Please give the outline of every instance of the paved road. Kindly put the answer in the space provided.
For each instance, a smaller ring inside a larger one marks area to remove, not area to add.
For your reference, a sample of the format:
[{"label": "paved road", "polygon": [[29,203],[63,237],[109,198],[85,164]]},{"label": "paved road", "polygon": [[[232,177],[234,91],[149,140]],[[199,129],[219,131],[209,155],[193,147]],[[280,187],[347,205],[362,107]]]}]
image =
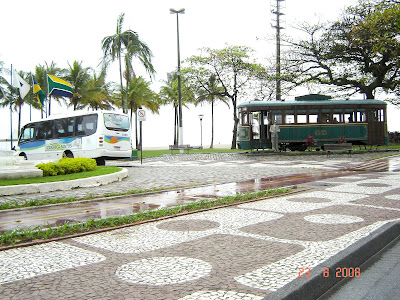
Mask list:
[{"label": "paved road", "polygon": [[[301,193],[193,214],[101,233],[33,246],[0,251],[0,299],[261,299],[266,296],[272,296],[300,276],[306,280],[322,265],[343,251],[366,238],[389,222],[400,220],[400,173],[394,171],[399,170],[399,158],[392,158],[389,162],[369,165],[366,169],[377,168],[385,172],[369,172],[361,171],[354,175],[324,179],[306,184],[311,190]],[[273,160],[243,161],[226,160],[150,161],[141,166],[131,167],[132,172],[140,171],[140,176],[130,180],[128,186],[134,184],[135,180],[150,186],[157,182],[161,185],[171,175],[171,185],[190,183],[224,182],[248,179],[283,174],[340,169],[344,167],[357,167],[361,159],[352,157],[321,158],[305,161],[300,158],[282,159],[276,155]],[[107,188],[122,187],[123,183],[116,183]]]}]

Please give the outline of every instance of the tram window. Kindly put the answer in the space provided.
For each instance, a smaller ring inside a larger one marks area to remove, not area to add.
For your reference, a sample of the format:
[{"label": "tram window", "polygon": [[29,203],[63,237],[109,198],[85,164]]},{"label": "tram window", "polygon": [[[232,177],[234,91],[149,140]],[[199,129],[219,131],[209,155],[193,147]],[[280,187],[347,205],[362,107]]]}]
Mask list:
[{"label": "tram window", "polygon": [[273,122],[275,122],[277,124],[282,124],[282,115],[273,115]]},{"label": "tram window", "polygon": [[320,117],[319,123],[330,123],[330,114],[328,113],[321,113],[321,119]]},{"label": "tram window", "polygon": [[357,121],[360,122],[366,122],[366,112],[363,112],[359,111],[361,112],[357,112]]},{"label": "tram window", "polygon": [[242,119],[243,117],[242,121],[243,119],[243,124],[246,124],[247,126],[248,122],[248,115],[245,111],[243,114],[243,115]]},{"label": "tram window", "polygon": [[333,114],[333,123],[337,123],[341,122],[341,114]]},{"label": "tram window", "polygon": [[297,117],[297,123],[302,124],[308,123],[307,122],[307,115],[303,114],[305,115],[301,114],[298,114]]},{"label": "tram window", "polygon": [[290,115],[285,115],[285,124],[294,124],[295,122],[295,115],[289,114]]},{"label": "tram window", "polygon": [[309,117],[309,123],[318,123],[318,115],[316,114],[310,114]]},{"label": "tram window", "polygon": [[379,122],[383,122],[384,120],[384,110],[380,109],[382,110],[378,110],[374,111],[374,121]]},{"label": "tram window", "polygon": [[352,114],[346,113],[344,115],[344,122],[347,123],[352,123],[354,122]]}]

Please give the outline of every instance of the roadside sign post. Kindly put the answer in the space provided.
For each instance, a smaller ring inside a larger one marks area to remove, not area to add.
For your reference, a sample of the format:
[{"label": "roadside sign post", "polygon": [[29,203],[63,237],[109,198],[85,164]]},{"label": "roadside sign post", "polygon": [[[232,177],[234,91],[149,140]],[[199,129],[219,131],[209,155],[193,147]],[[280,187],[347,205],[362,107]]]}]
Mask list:
[{"label": "roadside sign post", "polygon": [[142,140],[142,122],[145,121],[146,121],[146,114],[145,110],[139,108],[137,112],[138,120],[140,123],[140,142],[141,160],[141,165],[142,163],[142,151],[143,147]]}]

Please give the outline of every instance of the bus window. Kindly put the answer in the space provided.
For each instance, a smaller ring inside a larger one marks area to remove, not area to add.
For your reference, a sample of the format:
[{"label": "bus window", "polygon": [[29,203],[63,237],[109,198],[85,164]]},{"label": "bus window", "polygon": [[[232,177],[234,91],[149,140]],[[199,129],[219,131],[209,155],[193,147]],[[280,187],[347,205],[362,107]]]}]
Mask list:
[{"label": "bus window", "polygon": [[[116,114],[109,113],[105,113],[104,116],[104,125],[105,125],[107,129],[111,130],[124,131],[128,131],[130,127],[130,124],[129,119],[127,116]],[[249,124],[248,115],[247,113],[243,112],[243,124]]]},{"label": "bus window", "polygon": [[20,138],[20,143],[23,143],[34,140],[35,138],[35,129],[34,125],[28,125],[23,128],[22,131]]},{"label": "bus window", "polygon": [[74,135],[74,130],[75,118],[68,118],[67,121],[67,129],[66,127],[67,131],[66,136],[69,137],[73,137]]},{"label": "bus window", "polygon": [[39,122],[37,125],[37,139],[40,140],[52,139],[53,137],[53,122],[51,121],[46,121],[44,122]]},{"label": "bus window", "polygon": [[55,138],[59,138],[66,137],[67,135],[67,123],[68,119],[57,119],[59,120],[55,120]]},{"label": "bus window", "polygon": [[82,116],[76,117],[76,135],[79,136],[85,136],[90,135],[95,133],[97,129],[97,115],[90,115],[86,116]]}]

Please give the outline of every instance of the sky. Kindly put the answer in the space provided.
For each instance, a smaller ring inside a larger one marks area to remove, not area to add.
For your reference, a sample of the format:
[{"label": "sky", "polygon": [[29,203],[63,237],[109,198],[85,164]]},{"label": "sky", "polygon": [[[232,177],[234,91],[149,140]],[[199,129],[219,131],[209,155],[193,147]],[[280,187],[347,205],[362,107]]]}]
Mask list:
[{"label": "sky", "polygon": [[[41,0],[37,1],[20,0],[18,1],[3,1],[1,8],[0,28],[1,32],[0,59],[8,69],[12,65],[17,71],[34,72],[36,65],[53,61],[60,67],[65,68],[75,60],[82,61],[83,66],[97,68],[102,57],[101,42],[104,37],[115,33],[118,15],[125,13],[123,30],[130,29],[137,32],[141,40],[147,43],[154,55],[153,64],[157,73],[152,85],[154,91],[158,92],[160,87],[167,78],[167,73],[173,71],[177,66],[176,15],[170,15],[169,8],[181,9],[185,7],[185,14],[179,16],[180,45],[181,60],[197,54],[200,47],[222,48],[228,45],[246,45],[255,49],[258,62],[265,63],[267,59],[275,55],[275,29],[270,26],[274,23],[274,15],[270,12],[275,0],[249,0],[245,2],[237,0],[148,0],[144,1],[130,0],[116,0],[112,1],[98,0],[73,0],[67,1]],[[356,4],[357,0],[285,0],[282,5],[284,33],[293,37],[300,33],[293,28],[299,23],[308,22],[312,24],[326,20],[335,20],[346,6]],[[158,114],[147,113],[146,120],[143,124],[143,144],[144,148],[165,147],[173,143],[173,130],[174,118],[172,106],[163,106]],[[200,145],[200,121],[198,115],[203,113],[203,146],[209,145],[211,138],[211,107],[206,105],[195,107],[183,108],[183,144]],[[216,108],[214,146],[231,144],[233,123],[231,109],[220,103]],[[0,139],[10,138],[10,111],[5,108],[0,108],[0,119],[6,121],[0,128]],[[400,123],[390,122],[399,118],[400,110],[391,108],[389,112],[389,130],[400,130]],[[119,74],[116,62],[110,69],[107,80],[119,82]],[[73,108],[52,105],[52,114],[59,114]],[[145,71],[136,60],[134,67],[137,75],[147,77]],[[22,124],[29,122],[29,106],[24,106]],[[308,91],[303,89],[297,91],[285,98],[289,100]],[[17,127],[17,114],[13,113],[13,132]],[[40,119],[40,111],[33,111],[32,120]],[[239,102],[249,100],[240,98]]]}]

